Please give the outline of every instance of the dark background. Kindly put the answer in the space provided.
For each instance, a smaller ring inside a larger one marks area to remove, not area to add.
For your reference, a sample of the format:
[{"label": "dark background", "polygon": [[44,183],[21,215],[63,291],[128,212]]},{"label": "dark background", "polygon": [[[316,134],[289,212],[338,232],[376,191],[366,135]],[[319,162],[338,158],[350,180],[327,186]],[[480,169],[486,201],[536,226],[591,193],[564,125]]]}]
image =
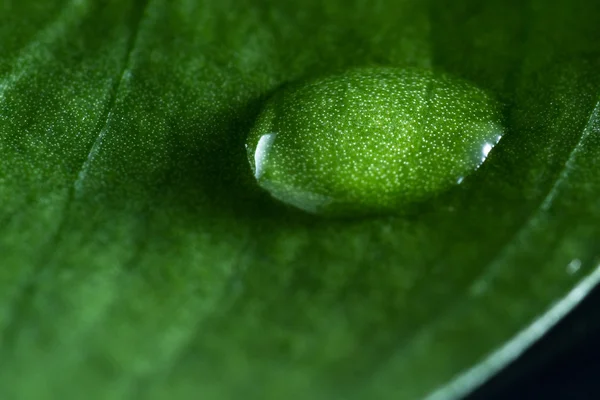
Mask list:
[{"label": "dark background", "polygon": [[600,320],[598,316],[600,308],[600,288],[597,288],[565,318],[552,329],[546,336],[527,351],[510,366],[470,396],[467,400],[536,399],[600,399]]}]

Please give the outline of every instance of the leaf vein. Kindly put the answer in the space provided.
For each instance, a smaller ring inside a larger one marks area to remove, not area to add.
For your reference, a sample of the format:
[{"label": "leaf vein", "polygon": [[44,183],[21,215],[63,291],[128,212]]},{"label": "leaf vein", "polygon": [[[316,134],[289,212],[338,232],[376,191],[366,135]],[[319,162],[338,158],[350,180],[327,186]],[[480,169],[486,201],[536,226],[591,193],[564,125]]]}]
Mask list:
[{"label": "leaf vein", "polygon": [[151,0],[138,0],[134,6],[134,10],[140,10],[134,14],[131,32],[124,57],[123,67],[113,85],[106,109],[103,114],[102,123],[99,129],[98,134],[78,172],[74,185],[75,194],[80,194],[83,190],[83,184],[87,176],[91,163],[97,154],[108,131],[111,118],[118,99],[118,95],[122,88],[124,82],[128,77],[131,70],[131,63],[132,55],[135,49],[143,19],[149,4]]},{"label": "leaf vein", "polygon": [[559,174],[541,203],[532,213],[529,217],[506,243],[498,254],[493,258],[485,272],[475,281],[471,287],[476,292],[487,285],[485,282],[491,273],[496,269],[500,259],[504,258],[505,254],[511,246],[519,238],[524,236],[528,230],[528,228],[534,224],[535,219],[539,216],[540,212],[546,212],[550,207],[558,192],[560,185],[567,178],[572,165],[573,161],[585,138],[589,136],[593,121],[600,116],[600,100],[598,100],[591,112],[586,124],[583,128],[579,139],[569,154]]}]

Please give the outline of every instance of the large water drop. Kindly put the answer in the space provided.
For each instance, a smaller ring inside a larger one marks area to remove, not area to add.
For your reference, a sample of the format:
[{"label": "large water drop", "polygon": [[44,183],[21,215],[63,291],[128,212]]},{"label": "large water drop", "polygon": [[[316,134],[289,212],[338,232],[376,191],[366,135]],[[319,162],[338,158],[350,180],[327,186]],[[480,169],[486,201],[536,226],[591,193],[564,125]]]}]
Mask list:
[{"label": "large water drop", "polygon": [[497,102],[484,91],[463,80],[429,70],[378,67],[356,69],[296,85],[279,91],[268,101],[247,138],[248,158],[257,182],[277,199],[313,213],[344,215],[393,212],[412,202],[419,201],[459,183],[480,166],[503,134],[500,111]]}]

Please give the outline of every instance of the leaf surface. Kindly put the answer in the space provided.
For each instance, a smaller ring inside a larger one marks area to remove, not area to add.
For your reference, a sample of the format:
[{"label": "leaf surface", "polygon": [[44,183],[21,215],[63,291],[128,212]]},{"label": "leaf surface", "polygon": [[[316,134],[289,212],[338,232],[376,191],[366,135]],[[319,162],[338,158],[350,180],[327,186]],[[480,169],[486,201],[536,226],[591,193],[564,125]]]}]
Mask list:
[{"label": "leaf surface", "polygon": [[[0,9],[0,398],[197,398],[315,399],[348,398],[452,398],[466,393],[517,355],[582,298],[600,276],[600,44],[599,5],[590,1],[460,1],[323,1],[283,2],[260,0],[226,1],[3,1]],[[506,134],[479,170],[455,188],[398,216],[339,220],[319,218],[283,206],[256,187],[245,155],[244,138],[266,98],[282,85],[310,75],[363,65],[429,66],[453,74],[493,93],[504,105]]]}]

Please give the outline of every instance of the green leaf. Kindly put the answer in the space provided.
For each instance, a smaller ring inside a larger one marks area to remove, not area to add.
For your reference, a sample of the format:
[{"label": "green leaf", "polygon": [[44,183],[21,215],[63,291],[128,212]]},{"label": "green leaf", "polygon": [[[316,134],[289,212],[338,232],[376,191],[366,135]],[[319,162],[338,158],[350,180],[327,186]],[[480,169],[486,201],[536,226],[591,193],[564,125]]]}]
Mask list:
[{"label": "green leaf", "polygon": [[[468,392],[524,350],[584,296],[600,277],[600,40],[600,3],[586,0],[532,1],[301,1],[179,1],[5,0],[0,8],[0,397],[9,399],[238,398],[254,399],[409,398],[452,398]],[[284,207],[257,187],[245,157],[244,140],[266,98],[280,86],[310,75],[363,65],[433,68],[450,73],[494,94],[503,101],[506,133],[481,168],[459,186],[413,208],[406,216],[332,221]]]}]

